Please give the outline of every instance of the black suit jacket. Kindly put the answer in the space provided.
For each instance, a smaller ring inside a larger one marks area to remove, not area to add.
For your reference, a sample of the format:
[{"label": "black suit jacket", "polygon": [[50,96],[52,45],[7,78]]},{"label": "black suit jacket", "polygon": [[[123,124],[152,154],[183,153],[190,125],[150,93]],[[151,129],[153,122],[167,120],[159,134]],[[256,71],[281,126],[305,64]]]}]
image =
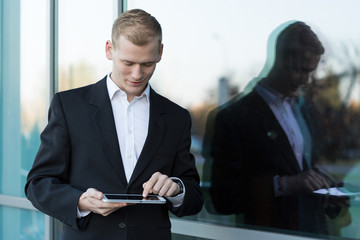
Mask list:
[{"label": "black suit jacket", "polygon": [[[48,124],[41,135],[41,144],[32,168],[29,173],[25,189],[26,195],[37,209],[64,222],[63,239],[170,239],[171,235],[168,212],[169,208],[175,215],[180,216],[195,214],[201,210],[203,201],[202,194],[199,185],[199,178],[195,165],[194,157],[189,153],[191,142],[190,130],[191,126],[190,116],[187,111],[151,90],[150,95],[150,115],[148,135],[142,151],[129,183],[127,183],[123,167],[110,99],[107,91],[106,78],[95,84],[81,88],[58,93],[54,96],[49,111]],[[106,217],[91,213],[86,217],[77,220],[77,205],[80,195],[90,187],[95,188],[105,193],[142,193],[142,184],[150,178],[157,171],[172,177],[178,177],[183,181],[186,191],[184,202],[178,209],[173,209],[169,203],[165,205],[144,205],[140,204],[126,207],[119,210]]]},{"label": "black suit jacket", "polygon": [[[285,133],[270,108],[257,92],[255,91],[219,110],[216,117],[209,155],[213,159],[210,194],[215,209],[221,214],[244,214],[245,223],[253,225],[326,234],[325,214],[317,199],[310,196],[302,196],[294,194],[287,196],[275,197],[273,176],[289,176],[299,174],[301,170]],[[313,166],[304,166],[308,168]]]}]

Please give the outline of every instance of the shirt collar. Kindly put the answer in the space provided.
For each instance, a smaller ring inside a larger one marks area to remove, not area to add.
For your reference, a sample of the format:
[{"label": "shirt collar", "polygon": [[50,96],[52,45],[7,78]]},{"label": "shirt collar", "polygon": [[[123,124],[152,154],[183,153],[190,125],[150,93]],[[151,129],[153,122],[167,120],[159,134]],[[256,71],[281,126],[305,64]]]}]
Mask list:
[{"label": "shirt collar", "polygon": [[[110,72],[107,76],[106,82],[109,95],[109,98],[112,100],[117,91],[118,92],[119,92],[121,96],[126,96],[126,93],[117,86],[110,76],[111,74]],[[135,99],[139,99],[145,96],[147,100],[148,104],[150,101],[150,85],[148,82],[147,86],[143,92],[140,96],[136,96]]]},{"label": "shirt collar", "polygon": [[260,88],[260,91],[263,92],[265,91],[269,98],[274,101],[275,100],[281,101],[282,102],[287,101],[285,102],[291,103],[293,102],[295,98],[293,97],[289,97],[285,96],[269,86],[269,85],[263,82],[259,82],[259,83],[257,86],[257,88]]}]

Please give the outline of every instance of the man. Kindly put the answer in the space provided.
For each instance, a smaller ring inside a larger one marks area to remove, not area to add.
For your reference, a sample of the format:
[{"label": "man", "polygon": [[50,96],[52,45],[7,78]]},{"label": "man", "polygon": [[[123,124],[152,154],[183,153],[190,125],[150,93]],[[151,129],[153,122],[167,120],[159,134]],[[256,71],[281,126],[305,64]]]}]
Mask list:
[{"label": "man", "polygon": [[[64,222],[63,239],[171,239],[170,225],[168,210],[178,216],[195,214],[201,210],[203,199],[199,184],[199,177],[195,166],[194,157],[189,152],[191,141],[190,129],[191,125],[190,115],[187,111],[159,95],[150,87],[149,82],[157,64],[161,59],[163,48],[161,26],[155,18],[143,10],[135,9],[124,13],[114,21],[112,32],[112,41],[106,41],[106,57],[113,62],[112,72],[99,82],[85,87],[55,94],[50,107],[48,124],[41,135],[41,145],[29,174],[25,189],[26,195],[37,209]],[[147,204],[106,203],[102,201],[103,193],[126,193],[141,194],[145,197],[149,194],[157,194],[167,198],[167,205]]]},{"label": "man", "polygon": [[320,198],[315,196],[312,191],[322,188],[327,188],[334,183],[326,176],[314,168],[314,161],[317,157],[320,141],[316,141],[320,135],[310,112],[312,106],[298,101],[300,89],[308,83],[311,73],[316,69],[324,49],[320,41],[310,27],[301,22],[294,22],[286,27],[277,37],[275,62],[266,77],[262,79],[250,93],[239,100],[237,99],[220,109],[215,119],[214,128],[209,130],[213,136],[210,145],[209,155],[213,158],[210,194],[214,207],[219,213],[228,214],[243,214],[245,223],[255,225],[323,234],[327,234],[327,228],[325,220],[325,213],[332,213],[336,210],[324,205]]}]

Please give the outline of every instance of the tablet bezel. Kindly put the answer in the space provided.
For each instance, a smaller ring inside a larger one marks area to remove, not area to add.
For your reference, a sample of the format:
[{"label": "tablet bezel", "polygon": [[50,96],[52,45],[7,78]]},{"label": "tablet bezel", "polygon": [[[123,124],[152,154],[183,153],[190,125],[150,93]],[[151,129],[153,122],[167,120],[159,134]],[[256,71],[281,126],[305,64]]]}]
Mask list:
[{"label": "tablet bezel", "polygon": [[[142,195],[140,194],[112,194],[106,193],[108,194],[103,194],[103,196],[102,201],[106,202],[129,203],[149,204],[165,204],[166,202],[165,198],[162,197],[157,195],[148,195],[147,199],[144,199]],[[139,199],[134,199],[134,198],[138,198]]]}]

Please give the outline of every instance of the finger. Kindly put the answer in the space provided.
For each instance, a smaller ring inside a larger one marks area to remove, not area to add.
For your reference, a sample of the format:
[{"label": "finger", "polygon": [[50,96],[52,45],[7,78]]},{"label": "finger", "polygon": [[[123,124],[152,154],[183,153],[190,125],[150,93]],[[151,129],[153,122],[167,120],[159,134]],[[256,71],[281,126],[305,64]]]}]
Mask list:
[{"label": "finger", "polygon": [[319,173],[315,171],[311,170],[312,174],[312,175],[316,180],[318,185],[321,185],[317,187],[319,188],[317,189],[322,188],[327,188],[328,190],[329,186],[329,185],[327,181],[326,177]]},{"label": "finger", "polygon": [[149,189],[150,184],[149,186],[148,182],[147,182],[143,184],[143,191],[142,195],[143,197],[147,197],[150,192],[150,187]]},{"label": "finger", "polygon": [[159,172],[155,172],[157,173],[154,173],[148,181],[143,184],[143,189],[144,187],[143,193],[143,197],[147,197],[149,193],[154,193],[153,188],[153,186],[157,183],[158,179],[159,178],[161,174]]},{"label": "finger", "polygon": [[159,176],[158,177],[157,181],[153,187],[153,192],[156,194],[160,194],[160,192],[164,186],[163,193],[165,190],[165,193],[170,186],[166,186],[169,184],[168,180],[173,181],[169,179],[168,176],[162,174]]},{"label": "finger", "polygon": [[150,194],[154,193],[153,192],[152,188],[146,187],[146,185],[142,185],[145,186],[143,191],[142,196],[145,198]]},{"label": "finger", "polygon": [[304,187],[306,192],[311,192],[315,190],[316,188],[314,185],[313,181],[309,178],[306,178],[304,181]]},{"label": "finger", "polygon": [[180,191],[180,189],[179,185],[174,182],[173,182],[165,195],[165,197],[169,197],[177,195]]},{"label": "finger", "polygon": [[317,189],[324,188],[328,189],[329,187],[329,186],[325,178],[319,174],[318,173],[314,173],[313,178],[315,185],[316,183],[316,187],[315,191]]},{"label": "finger", "polygon": [[159,196],[165,196],[165,195],[167,196],[172,195],[172,191],[170,194],[169,191],[171,188],[173,183],[175,184],[171,179],[167,178],[160,189],[158,193]]},{"label": "finger", "polygon": [[306,184],[307,190],[312,191],[319,189],[320,189],[321,185],[321,184],[317,179],[310,176],[306,179]]},{"label": "finger", "polygon": [[314,171],[313,170],[309,170],[304,173],[304,178],[305,186],[308,191],[313,191],[322,188],[328,188],[325,178]]}]

